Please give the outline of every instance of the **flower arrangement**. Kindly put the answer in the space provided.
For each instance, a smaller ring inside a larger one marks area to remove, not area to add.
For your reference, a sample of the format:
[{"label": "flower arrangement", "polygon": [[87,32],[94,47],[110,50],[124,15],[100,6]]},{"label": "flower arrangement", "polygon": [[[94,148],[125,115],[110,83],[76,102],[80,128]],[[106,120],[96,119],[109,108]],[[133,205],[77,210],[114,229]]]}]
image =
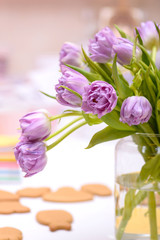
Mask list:
[{"label": "flower arrangement", "polygon": [[[69,43],[65,43],[62,47],[60,54],[60,67],[62,75],[55,87],[56,93],[56,97],[43,93],[56,100],[61,104],[70,107],[70,109],[57,116],[50,116],[45,110],[39,110],[28,114],[20,119],[21,134],[20,141],[15,148],[15,156],[20,166],[25,173],[26,178],[43,170],[47,162],[46,152],[54,147],[74,131],[87,124],[91,126],[97,124],[106,123],[106,127],[93,136],[87,148],[91,148],[97,144],[133,135],[135,142],[139,140],[135,137],[135,133],[145,133],[150,134],[149,143],[145,143],[148,148],[153,144],[156,146],[154,154],[147,161],[144,156],[144,164],[139,174],[137,181],[137,188],[149,182],[160,183],[160,156],[157,150],[160,144],[156,134],[160,134],[160,72],[157,66],[156,58],[160,45],[160,29],[158,25],[151,21],[141,23],[134,31],[134,38],[130,37],[117,26],[115,26],[121,37],[116,37],[110,28],[106,27],[97,33],[89,42],[88,53],[75,44]],[[51,134],[51,121],[71,116],[76,118],[62,128]],[[128,212],[127,216],[124,214],[121,224],[121,228],[117,230],[117,239],[121,239],[127,222],[132,212],[133,208],[127,208]],[[130,202],[134,198],[137,203],[144,197],[130,191],[126,197],[126,201]],[[151,240],[157,240],[158,236],[156,226],[151,225]],[[74,124],[74,126],[60,137],[48,145],[48,141],[57,136],[65,130],[66,130]],[[155,223],[155,218],[152,213],[152,219]],[[154,195],[151,200],[154,202]],[[140,151],[143,156],[143,151]]]}]

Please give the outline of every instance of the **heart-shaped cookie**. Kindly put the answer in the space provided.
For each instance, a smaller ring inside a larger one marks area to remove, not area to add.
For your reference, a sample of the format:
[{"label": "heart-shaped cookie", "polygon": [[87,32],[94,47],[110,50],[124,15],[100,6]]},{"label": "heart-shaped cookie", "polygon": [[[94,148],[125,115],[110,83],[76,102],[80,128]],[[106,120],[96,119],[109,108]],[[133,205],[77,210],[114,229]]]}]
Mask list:
[{"label": "heart-shaped cookie", "polygon": [[44,225],[48,225],[51,231],[55,231],[61,229],[67,230],[71,230],[71,224],[73,220],[72,215],[66,211],[62,210],[48,210],[46,211],[41,211],[37,213],[36,218],[39,223]]},{"label": "heart-shaped cookie", "polygon": [[7,227],[2,227],[4,228],[0,228],[0,240],[22,240],[23,236],[22,237],[22,232],[19,230],[15,228]]},{"label": "heart-shaped cookie", "polygon": [[6,201],[4,202],[0,202],[0,214],[5,214],[20,213],[25,213],[30,212],[30,209],[28,207],[24,206],[18,201]]}]

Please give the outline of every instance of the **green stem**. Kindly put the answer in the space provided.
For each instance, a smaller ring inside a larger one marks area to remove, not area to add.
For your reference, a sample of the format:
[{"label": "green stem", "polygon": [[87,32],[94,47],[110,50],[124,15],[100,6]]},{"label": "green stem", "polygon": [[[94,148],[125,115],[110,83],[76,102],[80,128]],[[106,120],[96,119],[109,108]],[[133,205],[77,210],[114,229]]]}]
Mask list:
[{"label": "green stem", "polygon": [[[142,69],[144,73],[146,73],[144,72],[148,69],[148,65],[147,65],[142,61],[141,61],[138,63],[137,64],[141,69],[143,66],[143,69]],[[155,78],[155,74],[152,70],[151,68],[150,73],[151,77]]]},{"label": "green stem", "polygon": [[54,142],[48,146],[47,147],[47,151],[51,149],[57,145],[68,136],[73,132],[84,125],[88,123],[85,121],[83,121],[83,122],[77,125],[71,129],[58,139]]},{"label": "green stem", "polygon": [[77,111],[78,112],[69,113],[65,113],[54,116],[49,118],[50,121],[54,121],[54,120],[66,117],[71,116],[82,116],[82,113]]},{"label": "green stem", "polygon": [[134,93],[135,96],[139,96],[139,94],[137,90],[134,86],[133,83],[130,87],[130,89],[132,89]]},{"label": "green stem", "polygon": [[151,54],[151,57],[152,59],[154,63],[156,59],[157,47],[156,46],[153,46]]},{"label": "green stem", "polygon": [[56,100],[56,97],[50,95],[42,91],[40,91],[42,94],[48,97]]},{"label": "green stem", "polygon": [[80,120],[84,118],[82,117],[80,117],[72,121],[63,127],[52,134],[46,139],[44,140],[47,141],[60,133],[75,123]]},{"label": "green stem", "polygon": [[125,200],[125,206],[124,206],[122,219],[116,233],[116,238],[117,240],[121,240],[123,236],[124,232],[128,222],[132,215],[132,213],[135,207],[141,203],[146,197],[147,196],[146,192],[140,191],[135,195],[134,196],[135,191],[134,189],[130,189],[126,195]]},{"label": "green stem", "polygon": [[158,240],[157,224],[156,211],[156,205],[154,192],[148,192],[148,203],[149,213],[150,229],[150,240]]}]

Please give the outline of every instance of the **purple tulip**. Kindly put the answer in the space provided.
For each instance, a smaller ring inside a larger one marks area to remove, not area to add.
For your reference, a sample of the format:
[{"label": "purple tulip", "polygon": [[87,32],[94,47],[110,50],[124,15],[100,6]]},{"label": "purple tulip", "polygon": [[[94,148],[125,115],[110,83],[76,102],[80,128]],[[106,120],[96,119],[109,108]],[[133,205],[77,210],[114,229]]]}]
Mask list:
[{"label": "purple tulip", "polygon": [[68,90],[60,86],[68,87],[67,88],[71,89],[76,92],[80,95],[82,96],[83,91],[84,93],[84,88],[87,84],[88,86],[88,80],[81,74],[65,66],[63,66],[62,69],[62,76],[59,80],[59,82],[55,87],[57,93],[56,96],[57,100],[60,104],[72,107],[80,107],[82,102],[81,98]]},{"label": "purple tulip", "polygon": [[81,50],[79,46],[73,43],[67,42],[65,43],[64,43],[61,49],[60,54],[60,66],[64,64],[72,65],[74,66],[81,67],[81,62],[82,64],[81,57]]},{"label": "purple tulip", "polygon": [[111,30],[110,28],[106,27],[100,31],[95,35],[94,39],[91,39],[89,45],[89,53],[92,55],[90,56],[92,60],[101,63],[105,63],[113,59],[114,55],[112,48],[113,44],[116,42],[116,38],[114,34]]},{"label": "purple tulip", "polygon": [[27,141],[40,141],[45,139],[50,135],[51,131],[51,124],[47,114],[47,111],[43,110],[39,110],[27,114],[24,116],[19,120],[21,129],[22,131],[22,136],[21,138],[26,140]]},{"label": "purple tulip", "polygon": [[[133,56],[133,43],[128,40],[124,38],[117,38],[117,43],[113,45],[113,50],[116,55],[117,53],[117,62],[122,65],[126,65],[130,64],[131,60]],[[138,59],[141,55],[141,52],[139,48],[137,46],[136,51],[136,56]]]},{"label": "purple tulip", "polygon": [[124,101],[122,104],[120,115],[120,121],[123,121],[121,122],[126,123],[131,126],[132,125],[137,125],[141,123],[148,122],[152,114],[152,107],[150,103],[145,97],[141,96],[131,96],[124,100]]},{"label": "purple tulip", "polygon": [[115,89],[111,85],[106,82],[102,81],[94,81],[92,84],[85,87],[85,90],[83,94],[82,105],[82,110],[86,113],[98,114],[98,118],[100,118],[104,115],[112,111],[116,105],[117,103],[117,97]]},{"label": "purple tulip", "polygon": [[142,22],[139,28],[138,26],[137,29],[140,35],[143,42],[145,48],[149,50],[152,50],[153,46],[159,47],[159,35],[155,26],[154,22],[150,21],[146,21],[148,22]]},{"label": "purple tulip", "polygon": [[22,171],[26,173],[25,177],[28,177],[33,175],[43,170],[46,165],[47,161],[46,152],[46,147],[44,143],[42,142],[26,142],[20,141],[16,146],[14,151],[15,157],[18,163],[22,169]]}]

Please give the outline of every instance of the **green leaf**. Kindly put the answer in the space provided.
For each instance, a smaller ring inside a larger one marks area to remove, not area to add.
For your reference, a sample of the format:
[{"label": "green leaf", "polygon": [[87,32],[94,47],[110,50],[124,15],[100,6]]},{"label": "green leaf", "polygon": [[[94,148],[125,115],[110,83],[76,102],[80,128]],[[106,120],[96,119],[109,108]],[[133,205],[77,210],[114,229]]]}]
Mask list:
[{"label": "green leaf", "polygon": [[130,126],[127,124],[125,124],[119,120],[120,116],[118,112],[114,110],[112,111],[109,113],[108,113],[101,118],[104,123],[105,121],[105,123],[113,128],[120,130],[135,131],[136,131],[136,127],[132,126]]},{"label": "green leaf", "polygon": [[107,126],[107,127],[100,131],[95,134],[92,138],[88,146],[87,145],[87,149],[88,149],[98,144],[109,141],[114,140],[128,136],[134,133],[133,131],[121,131],[113,128],[109,126]]},{"label": "green leaf", "polygon": [[141,49],[143,56],[142,54],[142,58],[143,62],[144,62],[148,65],[150,65],[151,64],[153,68],[153,69],[158,71],[158,69],[157,69],[155,64],[150,55],[144,47],[143,45],[137,43],[137,46]]},{"label": "green leaf", "polygon": [[155,106],[156,98],[156,93],[157,89],[156,89],[154,84],[151,78],[150,77],[151,65],[150,65],[146,67],[148,68],[147,69],[143,71],[142,78],[143,80],[139,89],[140,94],[144,96],[148,99],[154,109]]},{"label": "green leaf", "polygon": [[141,72],[141,68],[135,75],[135,76],[133,80],[133,84],[132,85],[138,90],[141,85],[142,81]]},{"label": "green leaf", "polygon": [[136,36],[134,40],[133,51],[133,55],[132,60],[133,62],[138,61],[136,59],[137,57],[136,56],[137,44],[137,40],[138,36]]},{"label": "green leaf", "polygon": [[155,26],[159,36],[159,41],[160,39],[160,30],[157,24],[154,22]]},{"label": "green leaf", "polygon": [[141,170],[138,180],[139,183],[142,183],[148,180],[152,179],[154,181],[158,181],[156,180],[160,181],[160,154],[157,154],[156,156],[152,158],[144,164]]},{"label": "green leaf", "polygon": [[79,111],[71,109],[67,109],[62,112],[64,113],[71,113],[75,114],[76,117],[76,114],[81,115],[82,115],[81,111]]},{"label": "green leaf", "polygon": [[160,93],[158,93],[157,98],[156,109],[155,107],[156,120],[159,134],[160,132]]},{"label": "green leaf", "polygon": [[103,80],[107,81],[108,83],[112,84],[113,82],[112,80],[104,70],[96,63],[91,60],[87,55],[83,49],[82,47],[82,51],[85,59],[89,67],[95,72],[97,73],[95,74],[100,74],[102,76]]},{"label": "green leaf", "polygon": [[127,98],[128,97],[133,95],[133,92],[122,78],[120,78],[118,72],[116,63],[117,57],[117,55],[115,55],[113,62],[112,70],[112,74],[117,90],[119,94],[119,97],[123,99]]},{"label": "green leaf", "polygon": [[98,63],[99,66],[107,73],[109,77],[112,77],[112,69],[108,63],[104,64],[102,63]]},{"label": "green leaf", "polygon": [[157,103],[157,107],[156,105],[158,111],[160,111],[160,99],[158,99]]},{"label": "green leaf", "polygon": [[85,114],[83,111],[82,114],[84,118],[88,124],[88,125],[92,126],[93,125],[102,123],[101,119],[99,119],[96,115],[90,114]]},{"label": "green leaf", "polygon": [[60,85],[59,88],[63,88],[67,90],[75,95],[81,99],[82,99],[82,96],[80,94],[73,90],[63,85]]},{"label": "green leaf", "polygon": [[138,150],[143,157],[143,158],[145,162],[149,161],[152,156],[156,154],[156,149],[153,145],[153,143],[151,139],[150,140],[149,136],[147,137],[142,134],[134,134],[132,137],[133,141],[134,141],[138,148]]},{"label": "green leaf", "polygon": [[88,72],[80,68],[70,65],[65,65],[72,69],[78,72],[84,76],[91,82],[95,81],[96,80],[103,80],[102,76],[100,74],[96,74],[94,73]]},{"label": "green leaf", "polygon": [[[151,98],[150,102],[153,103],[157,102],[156,101],[156,94],[154,90],[154,86],[155,87],[149,75],[150,69],[149,67],[148,70],[145,75],[146,84],[149,86],[149,90],[150,92]],[[151,65],[148,66],[151,67]]]},{"label": "green leaf", "polygon": [[117,30],[120,34],[122,38],[127,38],[127,37],[126,33],[122,30],[115,24],[116,25],[114,25]]},{"label": "green leaf", "polygon": [[48,97],[56,100],[56,97],[50,95],[42,91],[40,91],[42,94]]},{"label": "green leaf", "polygon": [[137,28],[135,28],[136,33],[138,38],[139,43],[142,45],[143,45],[143,42],[141,37]]},{"label": "green leaf", "polygon": [[142,50],[143,46],[143,42],[141,37],[137,28],[135,28],[136,33],[138,37],[139,44],[138,44],[142,51],[142,58],[143,62],[145,62],[148,66],[150,63],[150,59],[149,61],[148,56],[145,51]]}]

